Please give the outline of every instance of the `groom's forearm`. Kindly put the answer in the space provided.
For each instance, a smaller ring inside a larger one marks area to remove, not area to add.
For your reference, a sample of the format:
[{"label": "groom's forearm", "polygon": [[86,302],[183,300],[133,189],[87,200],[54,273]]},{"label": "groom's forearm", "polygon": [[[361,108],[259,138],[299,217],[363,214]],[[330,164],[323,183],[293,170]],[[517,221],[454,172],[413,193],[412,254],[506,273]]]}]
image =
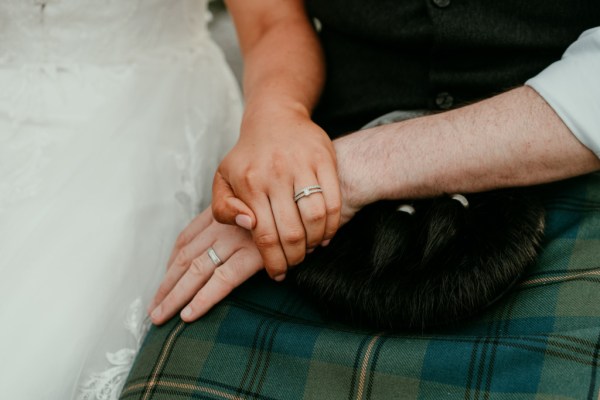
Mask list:
[{"label": "groom's forearm", "polygon": [[370,129],[341,138],[335,142],[343,193],[353,207],[360,207],[380,199],[416,198],[433,196],[445,193],[467,193],[505,187],[531,185],[564,179],[600,169],[600,160],[577,140],[552,109],[534,90],[528,87],[521,87],[478,103],[448,112]]}]

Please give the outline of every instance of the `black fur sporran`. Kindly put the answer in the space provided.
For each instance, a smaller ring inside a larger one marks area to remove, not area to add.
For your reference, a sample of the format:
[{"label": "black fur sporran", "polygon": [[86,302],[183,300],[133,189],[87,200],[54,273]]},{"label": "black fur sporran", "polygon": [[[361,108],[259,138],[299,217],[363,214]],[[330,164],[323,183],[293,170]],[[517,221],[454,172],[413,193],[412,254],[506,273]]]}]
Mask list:
[{"label": "black fur sporran", "polygon": [[454,197],[449,196],[415,201],[383,201],[372,204],[359,211],[354,218],[341,228],[327,247],[319,247],[298,266],[291,271],[290,276],[305,295],[329,318],[363,328],[393,331],[410,329],[419,330],[454,323],[476,314],[495,302],[515,284],[527,266],[533,263],[539,251],[543,235],[545,213],[541,201],[532,190],[525,188],[514,188]]}]

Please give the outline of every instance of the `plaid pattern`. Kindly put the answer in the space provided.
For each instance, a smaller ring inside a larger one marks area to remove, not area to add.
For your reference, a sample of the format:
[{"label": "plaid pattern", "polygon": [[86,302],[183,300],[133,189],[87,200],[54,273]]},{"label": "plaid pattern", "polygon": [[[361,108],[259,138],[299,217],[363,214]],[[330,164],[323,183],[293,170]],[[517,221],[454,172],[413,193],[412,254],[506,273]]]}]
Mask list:
[{"label": "plaid pattern", "polygon": [[460,326],[432,333],[395,335],[358,331],[323,321],[317,311],[299,297],[291,287],[270,282],[262,276],[251,280],[199,321],[188,325],[177,319],[150,331],[121,395],[122,399],[441,399],[600,399],[600,375],[598,371],[600,340],[600,175],[594,174],[544,187],[548,213],[545,249],[536,265],[515,289],[496,306],[478,318]]}]

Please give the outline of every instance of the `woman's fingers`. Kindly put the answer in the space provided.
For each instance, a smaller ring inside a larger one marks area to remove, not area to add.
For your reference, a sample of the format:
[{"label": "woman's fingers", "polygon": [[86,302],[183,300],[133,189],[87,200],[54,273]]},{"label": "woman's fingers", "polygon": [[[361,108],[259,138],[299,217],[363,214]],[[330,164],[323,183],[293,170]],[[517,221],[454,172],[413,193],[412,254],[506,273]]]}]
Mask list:
[{"label": "woman's fingers", "polygon": [[[183,275],[178,279],[173,287],[155,309],[151,313],[152,322],[156,324],[162,324],[176,314],[185,304],[189,302],[214,274],[216,268],[222,266],[222,261],[230,258],[234,251],[233,243],[226,241],[220,241],[209,247],[198,256],[193,259]],[[212,249],[213,253],[211,258],[209,251]],[[173,284],[170,281],[168,285]]]},{"label": "woman's fingers", "polygon": [[152,311],[172,290],[180,279],[188,270],[193,261],[202,255],[215,242],[214,234],[210,234],[215,230],[207,230],[206,234],[199,234],[189,243],[177,252],[172,263],[169,267],[167,272],[148,310]]},{"label": "woman's fingers", "polygon": [[266,195],[261,195],[250,205],[254,211],[257,220],[255,229],[251,232],[257,248],[261,255],[266,269],[270,277],[276,280],[282,280],[285,276],[287,269],[287,260],[280,241],[280,238],[272,211],[270,202]]},{"label": "woman's fingers", "polygon": [[[321,192],[307,192],[311,194],[303,196],[296,201],[296,205],[301,217],[304,229],[306,233],[306,249],[313,249],[322,243],[324,237],[326,222],[326,214],[324,198]],[[299,180],[305,184],[301,186],[296,185],[295,190],[295,194],[300,193],[303,189],[314,190],[314,186],[320,186],[314,183],[318,181],[314,177],[311,179],[304,178]],[[307,182],[313,182],[308,185]]]},{"label": "woman's fingers", "polygon": [[323,195],[325,211],[325,225],[323,238],[325,242],[325,245],[333,238],[339,227],[341,218],[341,208],[342,200],[338,177],[336,169],[328,166],[325,166],[318,171],[318,179],[323,189],[322,195]]},{"label": "woman's fingers", "polygon": [[178,253],[172,266],[169,270],[155,298],[155,306],[151,313],[152,322],[156,324],[162,324],[172,317],[188,303],[191,308],[182,310],[182,318],[189,323],[205,313],[234,289],[262,268],[263,262],[260,254],[247,231],[238,228],[220,224],[213,221],[209,228],[204,230],[191,242]]},{"label": "woman's fingers", "polygon": [[256,219],[254,214],[250,208],[241,200],[235,195],[230,185],[219,171],[217,171],[214,178],[212,192],[213,192],[212,211],[214,219],[221,223],[232,225],[237,225],[245,229],[249,230],[253,229],[256,223]]},{"label": "woman's fingers", "polygon": [[167,265],[167,269],[171,266],[180,250],[187,245],[201,232],[209,226],[213,219],[210,209],[206,209],[193,219],[179,235],[176,241],[168,262]]},{"label": "woman's fingers", "polygon": [[[278,190],[272,193],[270,197],[270,201],[281,246],[286,259],[286,266],[295,266],[303,260],[306,252],[306,232],[297,206],[294,200],[291,186],[282,186]],[[277,275],[274,271],[271,276],[281,276],[281,270]],[[268,264],[266,266],[267,272],[271,274]]]},{"label": "woman's fingers", "polygon": [[[339,206],[340,196],[336,173],[336,163],[333,145],[326,133],[311,121],[305,113],[283,107],[279,113],[253,114],[242,126],[243,133],[237,143],[220,165],[213,184],[213,213],[219,222],[245,227],[252,226],[252,236],[263,258],[266,270],[272,278],[284,279],[287,268],[302,261],[307,250],[315,247],[334,236],[339,224],[340,216]],[[295,203],[294,194],[306,185],[312,186],[321,184],[327,193],[305,196]],[[318,172],[325,178],[321,182]]]},{"label": "woman's fingers", "polygon": [[254,248],[245,247],[235,252],[226,260],[224,264],[216,269],[208,281],[197,293],[189,304],[182,310],[180,315],[183,320],[187,322],[191,322],[202,316],[216,304],[227,296],[234,289],[247,280],[262,268],[262,260],[258,251]]}]

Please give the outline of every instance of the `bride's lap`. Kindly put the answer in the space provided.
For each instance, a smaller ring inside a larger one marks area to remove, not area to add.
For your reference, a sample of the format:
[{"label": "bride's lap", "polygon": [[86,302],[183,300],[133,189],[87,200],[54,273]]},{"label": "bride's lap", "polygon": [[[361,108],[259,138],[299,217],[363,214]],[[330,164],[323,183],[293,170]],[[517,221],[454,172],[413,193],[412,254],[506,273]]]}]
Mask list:
[{"label": "bride's lap", "polygon": [[8,68],[0,69],[0,82],[5,90],[0,98],[0,264],[2,299],[0,317],[3,323],[0,353],[5,361],[0,369],[0,386],[3,398],[70,398],[78,395],[77,383],[96,379],[93,392],[104,384],[111,389],[124,379],[144,332],[146,308],[162,277],[175,237],[195,213],[209,201],[211,179],[218,160],[235,139],[241,110],[235,84],[224,64],[193,56],[168,64],[107,68],[95,67],[49,71],[32,67],[27,74]]}]

